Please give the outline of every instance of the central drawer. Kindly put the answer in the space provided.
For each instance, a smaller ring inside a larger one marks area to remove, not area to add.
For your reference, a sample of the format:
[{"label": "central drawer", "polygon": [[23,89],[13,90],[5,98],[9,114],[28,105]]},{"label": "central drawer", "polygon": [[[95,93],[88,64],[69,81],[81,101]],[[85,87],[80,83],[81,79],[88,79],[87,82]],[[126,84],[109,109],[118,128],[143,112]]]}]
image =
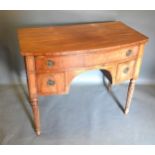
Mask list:
[{"label": "central drawer", "polygon": [[49,72],[53,71],[57,72],[59,71],[63,71],[74,68],[86,67],[98,65],[103,65],[107,63],[118,61],[126,59],[129,59],[137,55],[138,51],[138,46],[132,46],[130,47],[125,48],[118,50],[116,50],[108,52],[96,51],[98,52],[91,52],[87,54],[68,55],[64,56],[38,56],[35,58],[36,66],[36,72],[38,73],[45,72]]}]

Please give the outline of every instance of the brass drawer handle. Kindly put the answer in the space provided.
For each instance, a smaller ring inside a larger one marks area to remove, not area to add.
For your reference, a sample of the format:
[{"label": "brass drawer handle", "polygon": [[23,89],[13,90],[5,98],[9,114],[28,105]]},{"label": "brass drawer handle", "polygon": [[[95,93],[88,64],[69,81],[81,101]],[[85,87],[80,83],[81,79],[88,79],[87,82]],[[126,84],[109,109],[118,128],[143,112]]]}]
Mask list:
[{"label": "brass drawer handle", "polygon": [[123,70],[123,73],[126,73],[124,74],[128,73],[129,69],[129,67],[127,67]]},{"label": "brass drawer handle", "polygon": [[47,63],[48,67],[52,67],[55,63],[51,60],[48,60]]},{"label": "brass drawer handle", "polygon": [[47,83],[47,85],[51,86],[55,85],[55,81],[51,80],[48,80]]},{"label": "brass drawer handle", "polygon": [[126,52],[126,56],[130,56],[132,54],[132,50],[130,49]]}]

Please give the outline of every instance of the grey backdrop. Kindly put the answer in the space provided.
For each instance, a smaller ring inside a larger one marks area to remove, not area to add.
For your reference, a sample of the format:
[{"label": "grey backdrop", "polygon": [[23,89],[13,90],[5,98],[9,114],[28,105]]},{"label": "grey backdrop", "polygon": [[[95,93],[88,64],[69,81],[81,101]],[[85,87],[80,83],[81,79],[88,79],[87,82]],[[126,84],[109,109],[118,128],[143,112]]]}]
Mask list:
[{"label": "grey backdrop", "polygon": [[[48,25],[68,23],[79,23],[88,22],[105,21],[109,21],[118,20],[122,21],[148,36],[150,38],[149,42],[146,47],[141,71],[140,73],[140,77],[138,81],[140,83],[155,83],[155,41],[155,11],[0,11],[0,84],[11,84],[25,82],[25,73],[23,61],[22,57],[19,54],[19,50],[17,36],[16,31],[18,27],[25,26],[33,26]],[[98,71],[92,71],[81,75],[74,79],[74,83],[90,83],[88,82],[100,83],[102,80],[102,74]]]}]

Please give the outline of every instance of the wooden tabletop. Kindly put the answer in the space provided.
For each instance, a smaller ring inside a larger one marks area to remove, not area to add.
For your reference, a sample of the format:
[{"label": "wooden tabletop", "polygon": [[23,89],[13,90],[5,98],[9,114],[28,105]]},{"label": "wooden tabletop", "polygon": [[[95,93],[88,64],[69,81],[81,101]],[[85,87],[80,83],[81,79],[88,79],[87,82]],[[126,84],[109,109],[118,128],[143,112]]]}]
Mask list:
[{"label": "wooden tabletop", "polygon": [[39,27],[22,28],[18,30],[18,35],[19,41],[20,51],[22,55],[58,55],[71,54],[71,52],[75,53],[89,51],[104,49],[115,48],[120,48],[121,46],[125,46],[129,44],[135,44],[143,42],[145,42],[149,39],[147,37],[131,28],[121,22],[117,21],[115,22],[98,23],[78,24],[61,26],[57,26]]}]

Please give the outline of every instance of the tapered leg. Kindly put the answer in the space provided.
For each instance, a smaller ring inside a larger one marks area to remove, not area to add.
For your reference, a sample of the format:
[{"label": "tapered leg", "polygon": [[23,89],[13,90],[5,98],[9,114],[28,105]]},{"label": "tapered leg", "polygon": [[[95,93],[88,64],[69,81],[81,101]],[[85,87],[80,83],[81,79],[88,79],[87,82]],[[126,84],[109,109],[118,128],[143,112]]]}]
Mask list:
[{"label": "tapered leg", "polygon": [[32,107],[34,118],[34,122],[35,130],[37,135],[40,135],[40,117],[39,112],[38,101],[37,100],[33,100],[32,103]]},{"label": "tapered leg", "polygon": [[128,87],[128,91],[127,96],[125,108],[125,114],[128,114],[130,108],[131,102],[131,101],[133,94],[135,86],[135,80],[133,79],[131,79]]},{"label": "tapered leg", "polygon": [[40,121],[39,110],[38,101],[37,86],[36,81],[35,66],[35,61],[33,56],[27,56],[26,55],[25,60],[27,75],[27,80],[28,84],[29,96],[33,112],[34,120],[34,127],[37,135],[40,135]]}]

